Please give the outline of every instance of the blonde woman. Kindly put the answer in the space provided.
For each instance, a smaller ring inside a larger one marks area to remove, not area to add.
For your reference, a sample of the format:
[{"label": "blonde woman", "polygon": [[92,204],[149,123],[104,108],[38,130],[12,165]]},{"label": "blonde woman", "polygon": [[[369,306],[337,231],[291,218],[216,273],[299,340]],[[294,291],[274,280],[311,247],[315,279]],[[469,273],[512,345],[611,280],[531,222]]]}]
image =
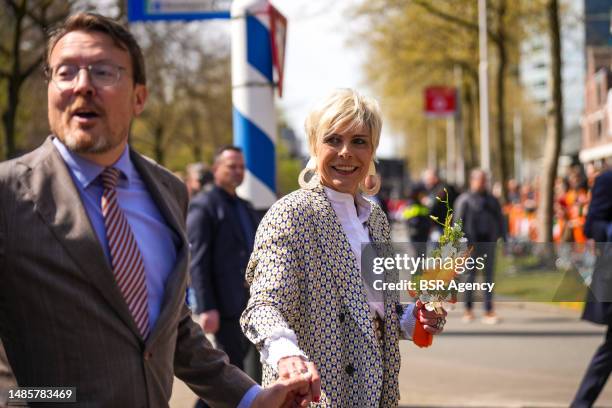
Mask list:
[{"label": "blonde woman", "polygon": [[[349,89],[342,89],[334,92],[316,109],[309,114],[305,124],[311,159],[300,176],[301,189],[288,195],[273,205],[259,225],[254,249],[247,268],[246,276],[250,285],[251,297],[240,321],[246,336],[259,348],[264,365],[264,385],[272,382],[278,377],[287,378],[307,372],[313,374],[310,392],[304,399],[312,399],[314,405],[324,407],[395,407],[399,400],[398,378],[400,359],[398,343],[400,336],[410,339],[417,315],[415,305],[401,306],[396,293],[385,293],[383,302],[377,301],[372,291],[363,281],[360,271],[361,244],[369,242],[390,242],[390,232],[388,222],[380,207],[363,196],[375,194],[380,183],[375,173],[374,158],[379,142],[382,124],[379,108],[375,101]],[[444,321],[432,312],[425,312],[420,318],[427,331],[433,334],[441,333]]]}]

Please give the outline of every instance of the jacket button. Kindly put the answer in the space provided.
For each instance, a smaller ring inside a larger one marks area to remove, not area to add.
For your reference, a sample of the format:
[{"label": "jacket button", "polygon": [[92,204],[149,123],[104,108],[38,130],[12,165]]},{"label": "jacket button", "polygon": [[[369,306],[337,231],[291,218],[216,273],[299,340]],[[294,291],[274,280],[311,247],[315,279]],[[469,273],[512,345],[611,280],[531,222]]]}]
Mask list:
[{"label": "jacket button", "polygon": [[354,374],[355,370],[355,368],[350,364],[346,366],[345,371],[348,375],[352,376]]},{"label": "jacket button", "polygon": [[396,304],[396,312],[399,316],[401,318],[404,312],[404,309],[400,303]]},{"label": "jacket button", "polygon": [[344,313],[340,313],[339,316],[339,320],[342,324],[345,320],[345,315]]},{"label": "jacket button", "polygon": [[147,351],[145,351],[143,355],[144,359],[147,360],[151,359],[153,355],[152,354],[151,352]]}]

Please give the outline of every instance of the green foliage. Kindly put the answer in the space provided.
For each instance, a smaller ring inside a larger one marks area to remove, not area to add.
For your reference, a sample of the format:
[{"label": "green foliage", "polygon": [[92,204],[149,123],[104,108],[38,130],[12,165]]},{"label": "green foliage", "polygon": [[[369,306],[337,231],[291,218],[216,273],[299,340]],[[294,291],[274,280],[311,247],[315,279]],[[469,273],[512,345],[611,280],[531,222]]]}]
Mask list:
[{"label": "green foliage", "polygon": [[443,189],[446,195],[444,199],[436,197],[437,200],[444,204],[447,210],[445,221],[441,222],[437,216],[429,216],[433,221],[443,227],[443,231],[439,240],[440,248],[437,248],[434,250],[435,256],[440,256],[441,252],[441,248],[448,244],[458,249],[461,245],[461,239],[464,238],[464,233],[462,227],[462,220],[453,223],[453,211],[449,203],[448,192],[446,188]]},{"label": "green foliage", "polygon": [[302,169],[302,164],[301,160],[295,158],[291,158],[285,143],[281,140],[279,140],[276,146],[277,172],[277,192],[279,196],[283,196],[295,190],[299,189],[298,176]]},{"label": "green foliage", "polygon": [[[477,16],[477,2],[472,0],[366,0],[354,11],[352,17],[362,20],[357,24],[355,45],[364,46],[369,56],[364,68],[368,84],[379,96],[385,117],[397,133],[403,133],[408,141],[406,154],[413,166],[413,172],[426,166],[428,126],[434,129],[437,157],[446,158],[442,135],[446,132],[444,120],[426,118],[423,113],[423,91],[427,86],[436,85],[458,86],[462,99],[462,114],[466,146],[464,154],[468,167],[478,166],[477,156],[469,152],[479,152],[478,77],[479,50]],[[511,163],[512,146],[511,129],[512,116],[518,112],[523,119],[524,134],[535,135],[525,140],[524,148],[528,157],[538,156],[542,145],[536,142],[543,133],[543,118],[520,88],[517,76],[521,42],[526,36],[526,28],[535,28],[529,32],[536,32],[544,17],[540,2],[500,0],[489,0],[489,69],[491,77],[490,97],[493,162],[502,155]],[[506,106],[504,130],[506,134],[504,148],[500,150],[495,135],[498,129],[494,125],[500,118],[496,102],[497,88],[493,86],[499,62],[496,45],[504,40],[508,58],[504,81]]]}]

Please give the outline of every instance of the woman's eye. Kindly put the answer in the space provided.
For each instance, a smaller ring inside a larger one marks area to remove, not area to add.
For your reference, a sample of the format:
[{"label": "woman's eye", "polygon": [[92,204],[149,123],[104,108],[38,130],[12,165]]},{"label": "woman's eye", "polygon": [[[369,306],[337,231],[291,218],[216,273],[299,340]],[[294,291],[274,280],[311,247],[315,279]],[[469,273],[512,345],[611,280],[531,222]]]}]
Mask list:
[{"label": "woman's eye", "polygon": [[337,144],[339,142],[339,138],[334,136],[330,136],[325,139],[324,142],[328,144]]}]

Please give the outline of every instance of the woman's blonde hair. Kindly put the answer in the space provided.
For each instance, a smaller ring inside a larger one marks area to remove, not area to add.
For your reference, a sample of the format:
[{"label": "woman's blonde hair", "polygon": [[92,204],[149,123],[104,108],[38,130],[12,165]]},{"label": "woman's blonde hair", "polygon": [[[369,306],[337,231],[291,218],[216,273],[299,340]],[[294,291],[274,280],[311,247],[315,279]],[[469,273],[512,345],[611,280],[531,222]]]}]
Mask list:
[{"label": "woman's blonde hair", "polygon": [[375,153],[379,143],[382,124],[380,109],[377,101],[363,95],[352,89],[344,88],[334,91],[317,107],[310,112],[305,121],[305,131],[308,138],[309,151],[312,158],[316,158],[316,147],[318,142],[328,135],[342,130],[347,131],[355,130],[364,127],[369,129]]}]

